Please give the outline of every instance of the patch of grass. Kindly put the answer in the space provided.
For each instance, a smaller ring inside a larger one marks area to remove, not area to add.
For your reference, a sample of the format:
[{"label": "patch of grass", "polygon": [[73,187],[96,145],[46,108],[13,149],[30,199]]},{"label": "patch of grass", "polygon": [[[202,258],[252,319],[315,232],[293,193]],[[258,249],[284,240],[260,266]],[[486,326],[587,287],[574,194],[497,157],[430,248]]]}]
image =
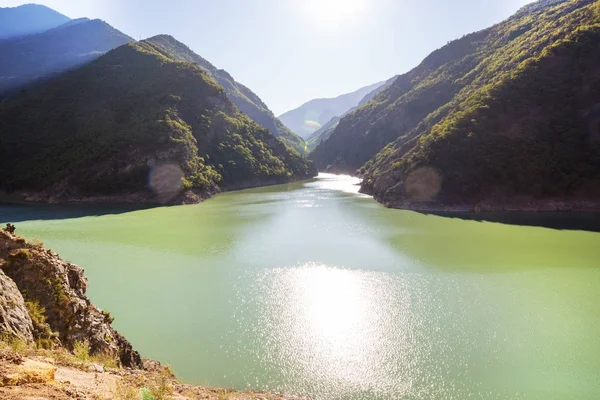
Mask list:
[{"label": "patch of grass", "polygon": [[77,361],[79,361],[83,365],[87,364],[90,360],[90,344],[88,340],[81,340],[83,341],[78,341],[74,343],[73,353]]},{"label": "patch of grass", "polygon": [[0,334],[0,350],[9,351],[21,355],[26,355],[29,353],[30,347],[27,342],[22,339],[15,336],[7,333],[2,333],[4,334]]},{"label": "patch of grass", "polygon": [[28,260],[31,256],[30,250],[25,248],[21,248],[12,251],[9,256],[10,260]]},{"label": "patch of grass", "polygon": [[29,242],[32,246],[39,247],[44,247],[44,242],[38,239],[39,238],[35,238]]},{"label": "patch of grass", "polygon": [[132,386],[121,382],[117,382],[116,387],[113,393],[113,398],[116,400],[140,400],[141,396],[140,390],[139,390]]},{"label": "patch of grass", "polygon": [[45,308],[39,305],[39,302],[35,300],[27,301],[26,300],[25,305],[29,315],[34,325],[42,325],[46,323]]},{"label": "patch of grass", "polygon": [[101,352],[101,353],[90,355],[90,362],[95,363],[102,365],[106,368],[116,369],[120,367],[120,361],[117,355],[106,352]]},{"label": "patch of grass", "polygon": [[149,388],[150,392],[152,395],[152,399],[157,400],[165,400],[170,399],[173,392],[173,387],[172,383],[173,377],[170,368],[167,367],[156,376],[154,380],[150,383]]},{"label": "patch of grass", "polygon": [[102,311],[103,316],[106,323],[111,324],[114,322],[114,317],[111,316],[110,312],[106,311]]}]

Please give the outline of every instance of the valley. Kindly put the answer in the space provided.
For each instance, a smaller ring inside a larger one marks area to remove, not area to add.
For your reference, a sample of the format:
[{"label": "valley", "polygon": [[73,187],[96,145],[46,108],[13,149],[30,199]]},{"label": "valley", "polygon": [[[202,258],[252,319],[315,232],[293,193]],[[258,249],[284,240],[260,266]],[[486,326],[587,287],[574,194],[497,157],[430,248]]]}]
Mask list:
[{"label": "valley", "polygon": [[0,319],[0,398],[14,400],[338,399],[343,400],[414,399],[597,399],[600,395],[600,295],[600,25],[599,0],[516,0],[512,2],[397,2],[350,0],[235,2],[150,2],[141,7],[131,2],[99,6],[96,1],[72,3],[56,0],[53,8],[10,0],[16,7],[0,7]]}]

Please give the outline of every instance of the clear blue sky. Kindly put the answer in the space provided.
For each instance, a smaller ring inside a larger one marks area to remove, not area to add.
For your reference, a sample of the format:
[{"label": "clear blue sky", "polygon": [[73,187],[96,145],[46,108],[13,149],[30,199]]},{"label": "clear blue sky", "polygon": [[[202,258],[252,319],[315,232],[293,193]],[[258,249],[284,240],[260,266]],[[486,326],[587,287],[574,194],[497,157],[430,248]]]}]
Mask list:
[{"label": "clear blue sky", "polygon": [[[278,115],[314,98],[336,96],[408,71],[419,63],[427,54],[451,40],[501,21],[532,0],[207,0],[38,0],[38,4],[44,4],[72,18],[81,17],[100,18],[127,34],[137,39],[164,33],[174,36],[219,68],[227,70],[235,79],[251,88]],[[0,7],[22,5],[25,0],[0,0]]]}]

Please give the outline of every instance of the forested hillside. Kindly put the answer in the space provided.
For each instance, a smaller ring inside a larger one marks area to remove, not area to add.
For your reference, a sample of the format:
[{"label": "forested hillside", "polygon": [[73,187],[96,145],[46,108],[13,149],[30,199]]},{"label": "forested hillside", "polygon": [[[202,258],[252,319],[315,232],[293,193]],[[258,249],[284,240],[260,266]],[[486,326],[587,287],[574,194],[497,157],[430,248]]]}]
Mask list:
[{"label": "forested hillside", "polygon": [[195,53],[185,45],[172,37],[167,35],[158,35],[147,40],[161,47],[161,52],[169,57],[188,62],[196,63],[224,88],[230,100],[244,113],[257,123],[270,131],[274,136],[278,137],[288,146],[301,153],[305,153],[305,144],[303,140],[287,128],[282,123],[262,101],[258,96],[245,86],[235,81],[227,71],[218,69],[209,62]]},{"label": "forested hillside", "polygon": [[[403,75],[372,101],[342,120],[329,139],[316,148],[312,156],[319,168],[353,172],[359,169],[365,176],[362,191],[374,194],[379,201],[394,207],[437,209],[448,207],[469,208],[526,208],[553,201],[576,204],[576,208],[592,207],[600,192],[599,138],[600,102],[600,4],[592,0],[540,1],[524,8],[508,20],[488,29],[463,37],[434,52],[415,69]],[[547,208],[567,206],[553,204]]]},{"label": "forested hillside", "polygon": [[312,177],[316,172],[312,165],[242,113],[230,102],[223,89],[198,65],[165,56],[163,48],[152,42],[145,41],[121,46],[89,64],[55,78],[38,88],[22,94],[15,100],[0,105],[0,190],[31,199],[62,201],[89,199],[112,201],[161,201],[180,202],[197,201],[223,189],[265,185]]},{"label": "forested hillside", "polygon": [[330,137],[342,118],[371,101],[376,96],[381,92],[386,89],[394,82],[397,77],[393,77],[364,96],[357,106],[353,107],[346,112],[333,118],[319,129],[306,138],[306,141],[309,152],[315,149],[321,142],[326,140]]}]

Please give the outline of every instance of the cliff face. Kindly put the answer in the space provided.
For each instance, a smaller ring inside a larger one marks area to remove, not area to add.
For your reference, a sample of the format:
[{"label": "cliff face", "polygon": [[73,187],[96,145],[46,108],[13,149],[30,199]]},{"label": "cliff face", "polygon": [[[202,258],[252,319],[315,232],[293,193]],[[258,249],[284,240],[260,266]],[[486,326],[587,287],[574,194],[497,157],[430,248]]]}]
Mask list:
[{"label": "cliff face", "polygon": [[27,342],[33,342],[33,329],[32,322],[27,310],[23,297],[15,283],[3,273],[0,268],[0,334],[10,335],[21,339]]},{"label": "cliff face", "polygon": [[9,333],[28,341],[35,340],[42,345],[57,345],[72,349],[77,341],[89,340],[91,353],[104,353],[118,356],[123,366],[134,367],[142,367],[142,359],[128,341],[111,327],[112,320],[109,314],[94,306],[86,296],[87,282],[82,269],[75,265],[61,260],[59,256],[51,250],[28,243],[23,239],[4,231],[0,231],[0,283],[3,289],[0,293],[0,333]]},{"label": "cliff face", "polygon": [[488,29],[464,37],[431,54],[421,65],[398,79],[372,101],[342,120],[329,139],[320,145],[311,156],[320,168],[355,173],[358,169],[364,176],[362,191],[374,195],[377,200],[390,207],[431,210],[458,209],[466,210],[595,209],[599,208],[600,176],[597,106],[600,102],[599,52],[600,34],[600,3],[589,0],[541,1],[525,8],[506,21]]}]

